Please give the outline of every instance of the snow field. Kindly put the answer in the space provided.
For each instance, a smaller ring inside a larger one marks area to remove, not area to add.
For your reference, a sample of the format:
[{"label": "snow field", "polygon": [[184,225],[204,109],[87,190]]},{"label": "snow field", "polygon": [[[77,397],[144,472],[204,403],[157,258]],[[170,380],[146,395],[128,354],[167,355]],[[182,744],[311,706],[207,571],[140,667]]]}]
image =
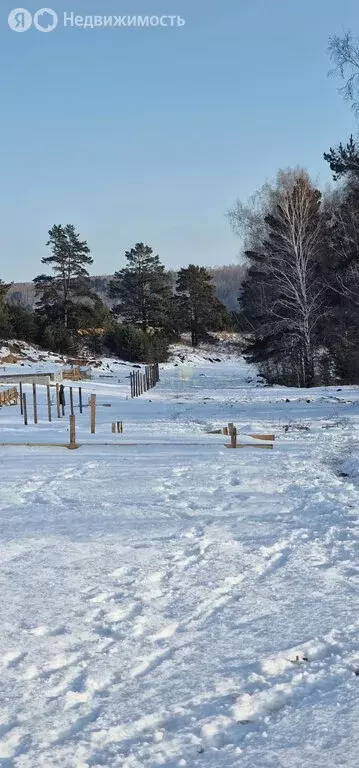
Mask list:
[{"label": "snow field", "polygon": [[[255,372],[234,359],[216,363],[198,360],[163,366],[160,385],[137,400],[126,399],[130,388],[124,374],[83,383],[84,393],[97,392],[97,435],[90,436],[88,408],[77,419],[79,441],[91,443],[77,450],[11,447],[1,448],[0,503],[0,603],[1,633],[0,766],[19,768],[58,768],[188,766],[262,768],[332,768],[339,765],[357,768],[359,748],[356,732],[359,709],[359,637],[358,490],[357,477],[359,388],[295,390],[257,386]],[[46,423],[45,388],[38,387],[40,424],[24,427],[16,407],[0,410],[1,441],[60,442],[68,438],[68,419]],[[231,420],[241,435],[252,430],[277,434],[274,450],[226,450],[224,436],[205,434],[205,429],[222,426]],[[111,435],[110,422],[123,419],[124,435]],[[136,441],[137,445],[120,448],[110,442]]]}]

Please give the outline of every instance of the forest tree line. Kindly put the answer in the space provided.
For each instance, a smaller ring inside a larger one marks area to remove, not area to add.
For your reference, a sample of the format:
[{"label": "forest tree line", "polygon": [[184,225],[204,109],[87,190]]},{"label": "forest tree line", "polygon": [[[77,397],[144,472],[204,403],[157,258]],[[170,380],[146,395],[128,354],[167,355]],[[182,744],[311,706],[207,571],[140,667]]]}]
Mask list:
[{"label": "forest tree line", "polygon": [[35,343],[52,351],[74,355],[85,345],[91,354],[114,354],[126,360],[149,362],[167,360],[169,344],[180,339],[183,333],[189,333],[194,348],[212,331],[231,329],[236,319],[218,298],[211,274],[206,268],[195,265],[180,269],[176,275],[166,270],[159,257],[148,244],[138,243],[125,254],[125,265],[108,280],[106,302],[98,294],[88,272],[93,260],[87,241],[82,240],[72,224],[52,226],[47,243],[50,253],[41,260],[47,270],[34,278],[35,306],[25,306],[7,299],[12,285],[0,281],[0,335],[2,339],[19,339]]},{"label": "forest tree line", "polygon": [[[245,259],[248,267],[239,302],[241,318],[247,341],[245,355],[248,361],[256,363],[268,381],[307,388],[315,384],[359,383],[359,147],[351,135],[348,141],[326,151],[323,156],[329,165],[336,183],[334,188],[324,194],[318,190],[306,171],[300,168],[279,171],[275,184],[266,184],[244,205],[240,200],[228,214],[232,228],[242,239]],[[357,114],[359,106],[359,46],[349,32],[342,37],[334,36],[330,42],[330,54],[336,71],[344,80],[342,92]]]}]

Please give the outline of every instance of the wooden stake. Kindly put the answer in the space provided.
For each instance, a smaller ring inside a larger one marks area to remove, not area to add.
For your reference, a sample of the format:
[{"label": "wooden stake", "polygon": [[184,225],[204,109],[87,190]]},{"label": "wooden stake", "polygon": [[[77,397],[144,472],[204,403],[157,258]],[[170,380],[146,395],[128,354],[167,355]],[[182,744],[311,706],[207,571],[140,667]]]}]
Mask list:
[{"label": "wooden stake", "polygon": [[114,421],[112,424],[112,433],[116,433],[116,424]]},{"label": "wooden stake", "polygon": [[60,408],[59,389],[59,385],[60,384],[56,383],[56,398],[57,414],[57,418],[60,418]]},{"label": "wooden stake", "polygon": [[[266,442],[268,443],[237,443],[235,447],[236,448],[238,449],[243,448],[256,448],[269,449],[273,449],[273,445],[274,444]],[[234,447],[232,444],[228,444],[224,447],[230,448],[230,449]]]},{"label": "wooden stake", "polygon": [[81,415],[83,411],[82,398],[82,388],[80,387],[78,388],[79,400],[79,409]]},{"label": "wooden stake", "polygon": [[23,397],[22,382],[19,383],[20,402],[20,410],[22,416],[23,414]]},{"label": "wooden stake", "polygon": [[26,394],[24,392],[23,397],[23,409],[24,421],[24,425],[26,425],[28,424],[27,413]]},{"label": "wooden stake", "polygon": [[75,421],[75,417],[72,413],[69,418],[70,426],[70,448],[75,448],[76,446],[76,434]]},{"label": "wooden stake", "polygon": [[117,421],[116,425],[117,429],[117,433],[123,433],[123,422],[121,421]]},{"label": "wooden stake", "polygon": [[91,394],[90,399],[90,422],[91,434],[95,434],[96,418],[96,396],[95,394]]},{"label": "wooden stake", "polygon": [[237,446],[237,431],[236,427],[233,426],[233,427],[230,434],[231,434],[231,446],[232,448],[236,448]]},{"label": "wooden stake", "polygon": [[70,415],[74,416],[73,394],[73,389],[74,388],[70,387]]},{"label": "wooden stake", "polygon": [[34,424],[37,424],[38,422],[37,411],[37,401],[36,384],[37,383],[33,382],[33,412]]},{"label": "wooden stake", "polygon": [[51,400],[50,385],[47,385],[47,399],[48,417],[48,421],[50,422],[52,421],[51,404]]},{"label": "wooden stake", "polygon": [[223,427],[223,435],[227,435],[229,434],[228,431],[228,427]]}]

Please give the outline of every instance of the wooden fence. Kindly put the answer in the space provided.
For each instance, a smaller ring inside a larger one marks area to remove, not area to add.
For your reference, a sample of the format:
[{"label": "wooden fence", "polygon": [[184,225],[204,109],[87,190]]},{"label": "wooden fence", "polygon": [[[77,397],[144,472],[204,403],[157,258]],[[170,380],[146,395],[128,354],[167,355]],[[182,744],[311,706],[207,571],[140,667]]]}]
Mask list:
[{"label": "wooden fence", "polygon": [[0,407],[10,405],[15,405],[18,403],[19,395],[17,388],[13,387],[6,390],[0,390]]},{"label": "wooden fence", "polygon": [[[98,406],[111,407],[110,403],[97,403],[96,393],[90,394],[86,406],[83,402],[82,386],[75,387],[71,386],[66,387],[62,384],[55,383],[56,385],[46,385],[46,401],[45,410],[48,422],[52,422],[54,415],[52,411],[53,405],[55,409],[56,418],[60,419],[66,416],[67,408],[70,416],[70,432],[75,430],[75,408],[81,416],[85,407],[89,409],[89,425],[91,434],[96,434],[96,410]],[[38,415],[37,384],[33,381],[32,390],[26,394],[23,390],[22,381],[19,385],[20,395],[19,399],[20,405],[20,411],[24,421],[24,425],[27,426],[29,422],[28,418],[30,414],[30,405],[32,401],[32,417],[34,425],[38,423]],[[123,421],[116,421],[115,426],[115,432],[123,432]],[[54,402],[52,402],[51,388],[54,393]],[[78,390],[78,397],[76,397],[76,390]],[[70,439],[70,443],[75,441]]]},{"label": "wooden fence", "polygon": [[71,369],[63,369],[63,379],[73,380],[71,381],[87,380],[91,378],[89,372],[85,370],[80,368],[79,366],[76,366]]},{"label": "wooden fence", "polygon": [[160,380],[159,371],[159,364],[156,363],[151,365],[146,366],[144,372],[140,370],[135,371],[130,374],[131,398],[138,397],[152,388],[154,388]]}]

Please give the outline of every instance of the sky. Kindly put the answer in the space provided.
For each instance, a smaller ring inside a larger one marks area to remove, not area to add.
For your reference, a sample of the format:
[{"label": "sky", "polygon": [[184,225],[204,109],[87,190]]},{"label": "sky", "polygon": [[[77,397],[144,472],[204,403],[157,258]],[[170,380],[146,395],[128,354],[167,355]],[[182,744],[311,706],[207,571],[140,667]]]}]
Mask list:
[{"label": "sky", "polygon": [[[60,19],[53,32],[43,33],[33,27],[19,34],[8,27],[8,14],[16,5],[1,0],[0,26],[1,135],[0,150],[1,185],[0,278],[7,281],[26,281],[44,271],[40,258],[46,256],[47,231],[54,224],[73,223],[90,246],[94,260],[91,274],[109,274],[124,265],[124,253],[140,240],[151,246],[167,267],[176,268],[192,263],[211,266],[236,262],[240,246],[229,225],[225,212],[239,199],[245,200],[267,181],[274,181],[278,168],[305,166],[321,188],[331,180],[331,171],[323,159],[323,152],[358,130],[354,116],[338,91],[341,82],[328,76],[330,65],[327,48],[329,36],[349,29],[359,36],[359,5],[357,0],[125,0],[47,0]],[[63,13],[86,16],[178,15],[187,23],[178,27],[63,27]],[[34,14],[42,5],[25,0],[25,8]]]}]

